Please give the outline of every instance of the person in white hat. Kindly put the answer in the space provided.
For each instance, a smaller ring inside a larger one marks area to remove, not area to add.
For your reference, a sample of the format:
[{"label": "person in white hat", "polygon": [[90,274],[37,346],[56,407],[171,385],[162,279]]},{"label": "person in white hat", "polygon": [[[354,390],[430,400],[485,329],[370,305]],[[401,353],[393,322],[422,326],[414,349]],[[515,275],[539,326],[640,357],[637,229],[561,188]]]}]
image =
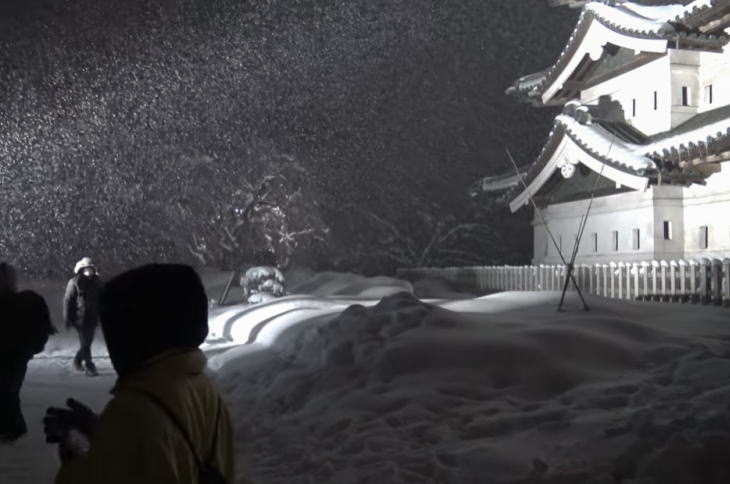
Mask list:
[{"label": "person in white hat", "polygon": [[84,371],[89,376],[97,376],[97,369],[92,360],[91,349],[99,319],[98,306],[98,300],[102,285],[94,263],[89,257],[84,257],[75,264],[74,275],[68,282],[63,301],[63,310],[65,325],[67,329],[73,328],[78,332],[80,347],[74,359],[74,367],[79,371]]}]

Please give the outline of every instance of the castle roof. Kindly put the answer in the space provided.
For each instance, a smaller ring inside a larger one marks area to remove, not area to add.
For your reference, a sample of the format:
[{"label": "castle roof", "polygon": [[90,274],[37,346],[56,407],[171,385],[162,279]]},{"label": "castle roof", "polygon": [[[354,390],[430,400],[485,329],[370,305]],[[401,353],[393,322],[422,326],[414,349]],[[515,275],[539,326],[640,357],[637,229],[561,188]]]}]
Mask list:
[{"label": "castle roof", "polygon": [[[715,28],[703,32],[700,28],[725,10],[730,0],[698,0],[689,5],[645,6],[627,2],[590,1],[583,7],[578,21],[565,47],[554,64],[539,72],[519,78],[506,92],[539,105],[561,104],[575,96],[579,88],[570,84],[587,80],[605,58],[609,44],[639,53],[662,56],[670,45],[699,50],[720,51],[730,38],[721,29]],[[713,4],[706,8],[705,3]]]},{"label": "castle roof", "polygon": [[558,169],[568,178],[572,173],[572,166],[580,164],[621,186],[641,191],[660,177],[669,183],[689,184],[695,182],[702,182],[706,175],[697,170],[697,166],[709,159],[716,161],[730,148],[730,105],[700,114],[671,130],[649,137],[624,122],[604,120],[592,117],[589,106],[582,106],[576,102],[570,102],[562,114],[556,117],[553,127],[542,150],[524,178],[524,189],[512,199],[510,206],[513,212],[529,202],[530,197],[534,197]]},{"label": "castle roof", "polygon": [[683,8],[673,19],[672,21],[689,29],[694,29],[703,33],[720,33],[730,25],[730,1],[726,0],[694,0]]}]

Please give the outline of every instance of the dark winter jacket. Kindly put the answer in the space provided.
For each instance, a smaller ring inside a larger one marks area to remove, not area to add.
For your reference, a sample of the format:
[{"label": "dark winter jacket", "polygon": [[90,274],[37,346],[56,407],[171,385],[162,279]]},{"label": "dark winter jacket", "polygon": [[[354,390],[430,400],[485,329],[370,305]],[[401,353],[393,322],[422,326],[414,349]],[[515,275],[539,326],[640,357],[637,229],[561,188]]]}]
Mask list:
[{"label": "dark winter jacket", "polygon": [[43,298],[38,294],[32,291],[22,291],[17,293],[6,293],[0,294],[0,358],[24,358],[29,359],[35,354],[42,352],[49,336],[56,332],[51,322],[48,308]]},{"label": "dark winter jacket", "polygon": [[68,328],[74,327],[79,328],[93,328],[97,326],[99,317],[98,306],[98,301],[102,286],[102,281],[95,275],[91,277],[78,274],[72,278],[68,282],[64,297],[63,305],[65,326]]}]

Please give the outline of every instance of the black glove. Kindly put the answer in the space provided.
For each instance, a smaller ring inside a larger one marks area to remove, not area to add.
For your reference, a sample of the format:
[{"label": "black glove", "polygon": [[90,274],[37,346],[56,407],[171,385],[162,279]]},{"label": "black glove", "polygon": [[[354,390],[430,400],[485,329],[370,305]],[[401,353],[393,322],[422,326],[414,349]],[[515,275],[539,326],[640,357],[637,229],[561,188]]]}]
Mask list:
[{"label": "black glove", "polygon": [[71,430],[75,430],[84,436],[89,440],[99,417],[87,407],[74,399],[71,398],[66,401],[67,408],[49,407],[43,420],[45,434],[47,443],[59,443],[68,437]]}]

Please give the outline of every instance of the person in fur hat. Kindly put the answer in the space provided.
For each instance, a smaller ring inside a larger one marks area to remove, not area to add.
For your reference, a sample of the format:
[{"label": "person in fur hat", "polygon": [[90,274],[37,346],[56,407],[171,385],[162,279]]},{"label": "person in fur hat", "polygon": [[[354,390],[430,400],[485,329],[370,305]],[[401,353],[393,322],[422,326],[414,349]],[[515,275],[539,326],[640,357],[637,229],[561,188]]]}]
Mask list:
[{"label": "person in fur hat", "polygon": [[67,329],[75,329],[78,333],[80,346],[73,362],[75,368],[79,371],[84,371],[89,376],[97,375],[96,367],[92,360],[91,349],[99,319],[98,306],[98,300],[102,285],[94,263],[89,257],[84,257],[74,266],[74,275],[68,282],[64,296],[63,305],[64,322]]}]

